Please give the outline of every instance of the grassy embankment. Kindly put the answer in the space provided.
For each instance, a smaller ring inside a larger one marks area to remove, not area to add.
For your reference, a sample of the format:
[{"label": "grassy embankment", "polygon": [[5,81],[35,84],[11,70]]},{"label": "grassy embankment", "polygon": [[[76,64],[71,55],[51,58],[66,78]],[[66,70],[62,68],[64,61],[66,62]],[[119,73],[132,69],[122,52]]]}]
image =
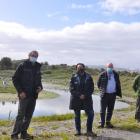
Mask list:
[{"label": "grassy embankment", "polygon": [[[0,77],[4,78],[4,80],[5,78],[8,84],[6,87],[3,87],[3,84],[1,79],[0,81],[0,101],[10,101],[17,100],[17,96],[16,91],[12,83],[11,78],[14,72],[13,70],[6,70],[2,71],[1,69],[0,73]],[[43,90],[39,95],[39,99],[45,99],[43,98],[50,99],[55,98],[59,96],[57,93],[46,91]]]}]

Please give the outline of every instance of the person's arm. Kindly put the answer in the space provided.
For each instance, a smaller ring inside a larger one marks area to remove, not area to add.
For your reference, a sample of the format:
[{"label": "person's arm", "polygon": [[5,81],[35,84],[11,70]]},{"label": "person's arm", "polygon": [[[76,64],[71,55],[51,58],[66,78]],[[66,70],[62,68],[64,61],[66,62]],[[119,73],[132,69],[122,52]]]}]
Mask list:
[{"label": "person's arm", "polygon": [[87,96],[91,96],[93,94],[94,90],[94,83],[92,77],[90,75],[89,80],[89,87],[88,91],[89,89],[88,94],[85,95],[85,98]]},{"label": "person's arm", "polygon": [[21,84],[21,77],[23,73],[22,74],[23,70],[23,66],[21,63],[17,68],[15,73],[14,74],[12,78],[13,83],[18,93],[18,95],[23,92]]},{"label": "person's arm", "polygon": [[122,97],[122,93],[120,80],[119,75],[120,74],[116,74],[118,75],[118,85],[119,91],[120,95],[119,93],[120,97]]},{"label": "person's arm", "polygon": [[136,92],[138,87],[138,81],[140,77],[140,76],[136,76],[133,82],[133,85],[132,86],[134,91]]},{"label": "person's arm", "polygon": [[[37,79],[38,83],[36,89],[37,94],[38,93],[42,91],[43,90],[42,81],[41,71],[39,70],[37,74]],[[41,66],[40,65],[40,67],[41,67]]]},{"label": "person's arm", "polygon": [[97,81],[97,85],[98,89],[100,89],[101,83],[101,75],[100,73],[98,80]]},{"label": "person's arm", "polygon": [[71,94],[72,95],[76,97],[80,97],[80,93],[77,93],[76,88],[75,90],[74,77],[72,76],[70,81],[69,90]]}]

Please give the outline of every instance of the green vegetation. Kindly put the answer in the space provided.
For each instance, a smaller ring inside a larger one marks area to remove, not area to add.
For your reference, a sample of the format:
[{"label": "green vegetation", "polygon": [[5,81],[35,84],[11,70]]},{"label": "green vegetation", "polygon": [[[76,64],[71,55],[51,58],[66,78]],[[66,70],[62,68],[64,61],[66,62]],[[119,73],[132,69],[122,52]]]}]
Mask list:
[{"label": "green vegetation", "polygon": [[130,115],[132,116],[128,116],[126,119],[119,117],[121,118],[114,118],[112,122],[115,124],[117,129],[125,130],[128,131],[139,132],[140,130],[140,126],[136,121],[134,118],[134,116]]},{"label": "green vegetation", "polygon": [[54,121],[58,121],[69,120],[74,118],[74,114],[68,114],[64,115],[55,115],[49,116],[35,117],[33,118],[33,122],[45,122]]},{"label": "green vegetation", "polygon": [[39,97],[38,95],[39,99],[51,99],[59,97],[59,94],[52,92],[48,91],[44,91],[44,89],[40,94],[39,92]]},{"label": "green vegetation", "polygon": [[6,126],[10,124],[10,121],[6,120],[0,120],[0,126]]},{"label": "green vegetation", "polygon": [[9,81],[7,87],[3,87],[2,81],[0,81],[0,93],[11,93],[15,94],[16,92],[16,91],[11,81]]},{"label": "green vegetation", "polygon": [[[14,101],[18,100],[17,94],[9,93],[0,93],[0,101]],[[43,91],[39,94],[38,98],[41,99],[51,99],[59,97],[59,94],[52,92],[47,91]]]}]

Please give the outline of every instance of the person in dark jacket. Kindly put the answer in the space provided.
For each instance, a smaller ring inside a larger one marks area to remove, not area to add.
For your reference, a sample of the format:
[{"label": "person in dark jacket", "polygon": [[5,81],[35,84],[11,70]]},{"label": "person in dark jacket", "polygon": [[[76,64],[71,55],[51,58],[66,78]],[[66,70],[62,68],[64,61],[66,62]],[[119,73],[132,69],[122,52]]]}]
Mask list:
[{"label": "person in dark jacket", "polygon": [[33,139],[33,136],[29,135],[27,132],[35,107],[36,103],[36,100],[38,97],[39,92],[42,90],[41,76],[40,67],[41,69],[41,64],[37,62],[38,54],[38,52],[37,51],[33,51],[29,53],[29,58],[19,65],[13,77],[12,76],[13,83],[17,91],[19,99],[18,113],[16,119],[16,121],[14,127],[13,132],[11,135],[11,139],[16,140],[14,139],[18,139],[18,135],[21,134],[21,139]]},{"label": "person in dark jacket", "polygon": [[137,93],[137,97],[136,106],[135,118],[139,124],[140,122],[140,75],[137,75],[134,80],[133,83],[133,90]]},{"label": "person in dark jacket", "polygon": [[[104,128],[105,122],[107,128],[111,128],[115,127],[111,124],[111,120],[114,108],[116,97],[117,96],[122,97],[121,88],[121,86],[119,76],[117,72],[113,70],[113,65],[114,64],[110,63],[108,64],[107,65],[107,70],[101,73],[98,80],[97,85],[100,91],[101,100],[100,101],[100,105],[101,109],[100,111],[101,125],[98,127],[103,128]],[[107,117],[106,114],[106,108],[107,110]],[[106,122],[105,121],[106,118]]]},{"label": "person in dark jacket", "polygon": [[92,77],[87,73],[85,71],[85,65],[81,63],[79,63],[76,65],[77,73],[72,75],[70,83],[70,91],[71,95],[70,100],[70,109],[74,110],[75,116],[75,120],[76,134],[74,135],[81,135],[81,121],[80,116],[81,110],[85,110],[85,114],[86,113],[88,118],[87,119],[87,135],[90,136],[95,136],[96,134],[92,132],[92,127],[94,115],[93,104],[92,96],[94,89],[94,85]]}]

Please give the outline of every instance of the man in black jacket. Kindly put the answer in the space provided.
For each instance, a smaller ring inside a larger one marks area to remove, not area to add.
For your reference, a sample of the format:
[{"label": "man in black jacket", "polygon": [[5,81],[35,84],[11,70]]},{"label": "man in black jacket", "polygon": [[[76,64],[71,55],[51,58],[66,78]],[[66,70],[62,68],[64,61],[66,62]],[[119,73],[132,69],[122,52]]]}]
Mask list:
[{"label": "man in black jacket", "polygon": [[85,68],[84,64],[80,63],[79,63],[76,65],[77,73],[72,76],[70,83],[70,91],[71,95],[70,102],[70,109],[74,110],[75,114],[75,120],[76,134],[74,135],[81,135],[81,125],[80,112],[81,110],[85,110],[86,113],[88,118],[87,119],[87,135],[90,136],[95,136],[95,133],[92,132],[92,127],[94,114],[93,107],[92,95],[94,90],[94,84],[92,78],[89,74],[85,72]]},{"label": "man in black jacket", "polygon": [[[119,76],[117,72],[113,70],[113,65],[114,64],[110,63],[108,64],[107,65],[107,70],[101,73],[98,80],[97,84],[99,89],[100,89],[101,98],[100,102],[101,108],[100,113],[101,121],[101,125],[98,127],[103,128],[104,128],[105,122],[105,116],[106,118],[106,127],[109,128],[113,128],[113,125],[111,124],[111,120],[114,108],[116,97],[117,96],[122,97],[121,90],[121,88]],[[106,115],[106,108],[107,110],[107,118]]]},{"label": "man in black jacket", "polygon": [[20,64],[17,69],[13,77],[12,76],[13,83],[18,93],[19,101],[18,113],[17,115],[15,124],[12,135],[11,134],[11,139],[16,140],[14,139],[18,139],[18,134],[21,134],[21,139],[33,139],[33,136],[29,135],[27,132],[35,107],[36,103],[36,100],[38,97],[39,92],[42,90],[41,76],[40,67],[41,69],[41,64],[37,62],[36,62],[38,57],[38,53],[37,51],[33,51],[29,53],[29,59]]}]

